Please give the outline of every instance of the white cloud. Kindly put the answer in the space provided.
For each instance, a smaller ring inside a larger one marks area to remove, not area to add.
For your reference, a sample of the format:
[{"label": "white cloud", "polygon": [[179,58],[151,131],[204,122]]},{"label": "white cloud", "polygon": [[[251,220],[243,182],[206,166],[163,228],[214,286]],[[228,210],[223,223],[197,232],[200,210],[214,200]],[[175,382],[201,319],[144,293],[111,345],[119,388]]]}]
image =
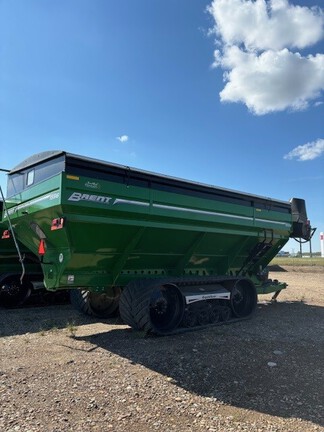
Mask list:
[{"label": "white cloud", "polygon": [[259,55],[249,52],[245,52],[234,46],[227,49],[221,60],[221,66],[230,71],[225,75],[226,85],[220,93],[221,102],[242,102],[255,114],[260,115],[289,108],[299,110],[307,108],[309,101],[319,96],[324,87],[324,54],[318,54],[314,56],[303,57],[298,53],[293,53],[286,49],[279,51],[266,51]]},{"label": "white cloud", "polygon": [[116,139],[123,143],[128,141],[129,139],[130,138],[126,135],[123,135],[116,137]]},{"label": "white cloud", "polygon": [[243,44],[246,49],[259,50],[279,50],[287,47],[304,48],[312,45],[321,40],[324,35],[324,15],[319,8],[315,8],[303,7],[289,4],[288,0],[214,0],[209,8],[210,13],[213,15],[215,22],[215,30],[225,45],[238,45]]},{"label": "white cloud", "polygon": [[295,159],[295,158],[299,161],[313,160],[314,159],[320,157],[323,153],[324,155],[324,139],[318,139],[317,141],[311,142],[297,147],[284,156],[284,159],[289,159],[287,160]]},{"label": "white cloud", "polygon": [[292,5],[286,0],[213,0],[209,10],[215,21],[214,33],[219,37],[216,42],[219,48],[214,53],[214,67],[221,67],[224,71],[224,79],[225,85],[220,94],[221,102],[242,102],[254,113],[258,115],[288,109],[299,110],[307,108],[310,102],[320,97],[324,88],[324,54],[319,53],[315,55],[303,56],[298,52],[292,52],[293,48],[303,49],[316,43],[324,37],[324,13],[318,8],[311,8]]}]

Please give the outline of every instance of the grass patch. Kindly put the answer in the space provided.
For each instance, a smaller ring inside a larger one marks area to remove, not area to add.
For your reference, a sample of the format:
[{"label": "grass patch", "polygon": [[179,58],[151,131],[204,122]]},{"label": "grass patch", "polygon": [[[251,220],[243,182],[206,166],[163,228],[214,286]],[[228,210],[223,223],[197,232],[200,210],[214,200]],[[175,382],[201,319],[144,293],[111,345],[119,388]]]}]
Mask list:
[{"label": "grass patch", "polygon": [[44,335],[48,332],[58,332],[59,328],[56,324],[51,321],[47,322],[43,322],[41,327],[39,328],[39,332],[41,336],[46,336]]},{"label": "grass patch", "polygon": [[66,328],[68,332],[70,337],[73,338],[76,336],[77,328],[77,327],[74,321],[70,322],[68,322],[66,326]]},{"label": "grass patch", "polygon": [[271,261],[269,265],[288,266],[319,266],[324,267],[324,258],[318,257],[311,257],[313,258],[306,257],[302,258],[298,257],[276,257]]}]

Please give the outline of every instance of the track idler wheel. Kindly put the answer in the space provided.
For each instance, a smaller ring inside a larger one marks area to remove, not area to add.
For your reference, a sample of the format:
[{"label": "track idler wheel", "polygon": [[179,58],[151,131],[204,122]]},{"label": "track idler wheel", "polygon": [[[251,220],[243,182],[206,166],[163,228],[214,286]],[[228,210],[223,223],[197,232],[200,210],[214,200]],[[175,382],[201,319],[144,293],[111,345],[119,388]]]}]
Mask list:
[{"label": "track idler wheel", "polygon": [[123,289],[119,306],[120,315],[123,321],[134,329],[147,333],[166,334],[170,333],[177,328],[182,321],[185,309],[185,300],[180,290],[175,284],[169,283],[163,284],[155,281],[141,280],[131,282]]},{"label": "track idler wheel", "polygon": [[242,318],[247,317],[255,311],[257,303],[257,293],[254,284],[250,280],[246,279],[238,279],[235,283],[231,290],[231,294],[230,303],[233,314],[238,318]]},{"label": "track idler wheel", "polygon": [[168,284],[154,287],[151,293],[149,307],[149,315],[151,324],[154,332],[161,334],[170,332],[177,328],[182,320],[185,308],[185,301],[181,292],[177,286],[172,284]]}]

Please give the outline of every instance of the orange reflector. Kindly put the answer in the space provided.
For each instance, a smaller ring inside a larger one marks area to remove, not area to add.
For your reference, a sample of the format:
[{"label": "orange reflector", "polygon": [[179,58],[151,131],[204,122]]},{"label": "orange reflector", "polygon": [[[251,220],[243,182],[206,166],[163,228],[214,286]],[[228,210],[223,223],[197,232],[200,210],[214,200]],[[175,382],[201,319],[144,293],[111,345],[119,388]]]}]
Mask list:
[{"label": "orange reflector", "polygon": [[10,230],[4,230],[2,235],[2,239],[7,239],[11,237],[11,235]]},{"label": "orange reflector", "polygon": [[38,250],[38,254],[40,255],[44,255],[45,253],[45,243],[44,239],[41,239],[40,242]]}]

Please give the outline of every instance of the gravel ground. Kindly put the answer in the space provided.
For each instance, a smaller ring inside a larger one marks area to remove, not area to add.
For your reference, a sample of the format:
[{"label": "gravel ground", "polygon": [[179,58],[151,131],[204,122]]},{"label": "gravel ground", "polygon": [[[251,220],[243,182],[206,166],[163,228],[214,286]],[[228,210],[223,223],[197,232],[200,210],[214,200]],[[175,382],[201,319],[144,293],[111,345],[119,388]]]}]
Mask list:
[{"label": "gravel ground", "polygon": [[69,304],[0,311],[0,431],[84,432],[91,431],[202,431],[206,432],[227,431],[244,431],[295,432],[324,431],[324,385],[323,381],[324,349],[324,268],[299,268],[287,267],[271,273],[271,277],[287,282],[290,287],[279,295],[277,304],[270,303],[270,295],[260,297],[256,316],[251,320],[169,337],[146,337],[115,320],[101,322],[79,315]]}]

